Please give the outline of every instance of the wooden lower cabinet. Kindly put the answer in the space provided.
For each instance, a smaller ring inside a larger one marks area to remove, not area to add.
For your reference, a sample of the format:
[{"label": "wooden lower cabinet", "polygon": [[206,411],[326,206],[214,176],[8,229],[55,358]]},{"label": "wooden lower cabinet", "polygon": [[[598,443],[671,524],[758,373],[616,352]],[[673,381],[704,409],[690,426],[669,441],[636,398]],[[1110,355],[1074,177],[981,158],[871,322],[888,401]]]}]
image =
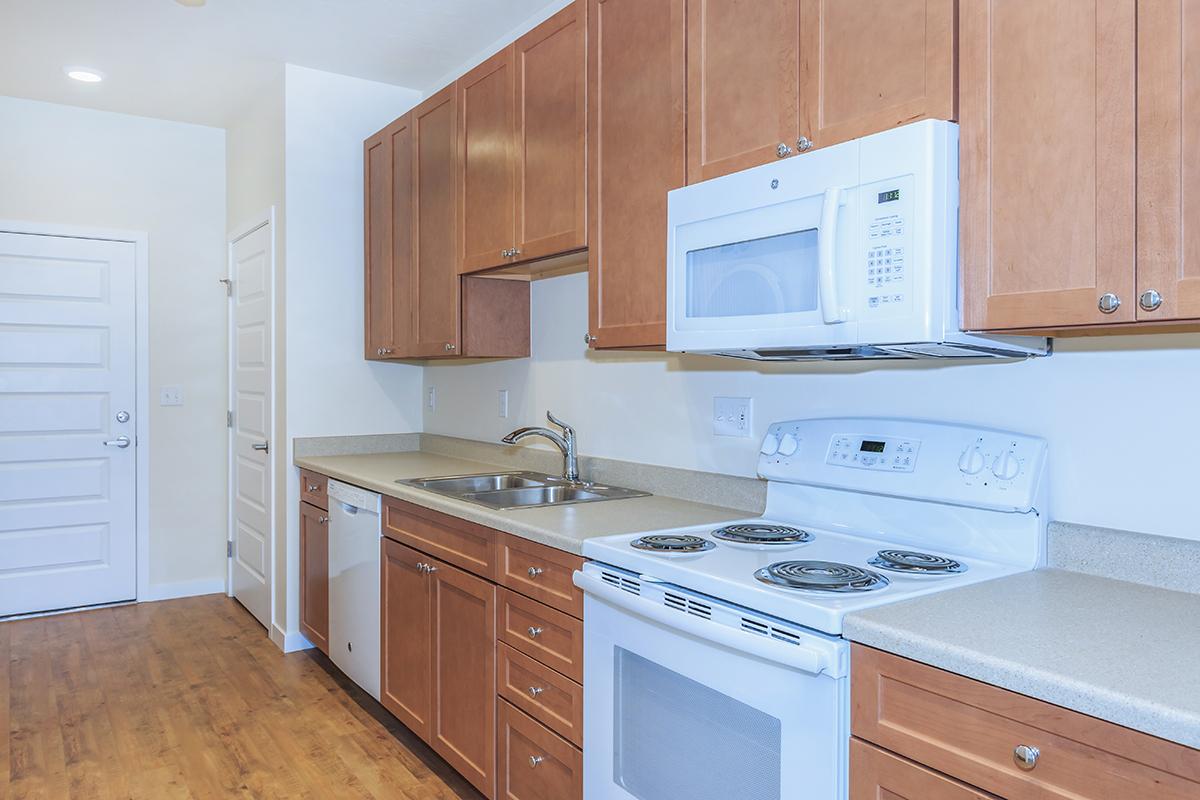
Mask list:
[{"label": "wooden lower cabinet", "polygon": [[852,739],[850,746],[850,781],[849,800],[996,800],[995,796],[986,794],[916,763],[905,759],[858,739]]},{"label": "wooden lower cabinet", "polygon": [[329,548],[327,511],[306,502],[301,502],[299,532],[300,548],[300,632],[316,647],[327,655],[329,648]]},{"label": "wooden lower cabinet", "polygon": [[497,702],[498,734],[498,785],[497,798],[504,800],[581,800],[583,795],[582,780],[582,752],[523,712],[500,698]]},{"label": "wooden lower cabinet", "polygon": [[432,653],[432,608],[428,577],[423,568],[430,559],[422,553],[383,537],[381,567],[381,701],[400,721],[424,739],[429,740],[432,699],[431,683]]}]

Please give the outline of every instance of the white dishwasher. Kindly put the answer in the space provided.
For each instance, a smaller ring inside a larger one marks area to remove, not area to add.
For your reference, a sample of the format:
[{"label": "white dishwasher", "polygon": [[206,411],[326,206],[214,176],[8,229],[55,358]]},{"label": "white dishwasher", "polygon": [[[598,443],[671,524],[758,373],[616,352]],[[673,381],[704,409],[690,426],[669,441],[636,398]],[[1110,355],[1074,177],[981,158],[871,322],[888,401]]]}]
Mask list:
[{"label": "white dishwasher", "polygon": [[329,654],[332,661],[351,679],[374,698],[380,698],[380,495],[330,479],[328,483],[329,515]]}]

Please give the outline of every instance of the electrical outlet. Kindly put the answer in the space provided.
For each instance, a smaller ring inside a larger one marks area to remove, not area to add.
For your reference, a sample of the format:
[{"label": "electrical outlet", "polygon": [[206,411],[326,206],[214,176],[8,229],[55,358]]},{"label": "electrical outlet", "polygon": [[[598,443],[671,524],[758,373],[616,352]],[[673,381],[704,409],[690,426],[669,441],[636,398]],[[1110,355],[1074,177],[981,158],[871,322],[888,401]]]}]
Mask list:
[{"label": "electrical outlet", "polygon": [[498,410],[500,418],[508,418],[509,414],[509,391],[506,389],[500,389],[498,392]]},{"label": "electrical outlet", "polygon": [[182,389],[178,386],[165,386],[160,388],[160,406],[179,406],[183,405]]},{"label": "electrical outlet", "polygon": [[436,388],[431,386],[427,391],[427,406],[429,410],[436,410]]},{"label": "electrical outlet", "polygon": [[752,433],[752,398],[715,397],[713,404],[713,434],[719,436],[750,437]]}]

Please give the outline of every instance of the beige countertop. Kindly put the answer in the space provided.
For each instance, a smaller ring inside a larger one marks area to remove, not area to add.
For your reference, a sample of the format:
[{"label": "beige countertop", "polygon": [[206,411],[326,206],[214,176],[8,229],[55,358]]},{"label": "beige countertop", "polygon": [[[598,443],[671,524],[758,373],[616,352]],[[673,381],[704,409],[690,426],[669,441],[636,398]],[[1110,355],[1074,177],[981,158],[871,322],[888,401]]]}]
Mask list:
[{"label": "beige countertop", "polygon": [[1057,569],[1043,569],[938,593],[849,615],[844,622],[844,636],[851,640],[1192,747],[1200,749],[1200,595]]},{"label": "beige countertop", "polygon": [[392,497],[413,503],[580,555],[583,541],[591,537],[722,522],[754,516],[745,511],[662,496],[652,496],[559,506],[499,511],[396,483],[400,479],[490,472],[513,468],[432,453],[415,451],[394,453],[297,457],[294,462],[298,466],[338,480]]}]

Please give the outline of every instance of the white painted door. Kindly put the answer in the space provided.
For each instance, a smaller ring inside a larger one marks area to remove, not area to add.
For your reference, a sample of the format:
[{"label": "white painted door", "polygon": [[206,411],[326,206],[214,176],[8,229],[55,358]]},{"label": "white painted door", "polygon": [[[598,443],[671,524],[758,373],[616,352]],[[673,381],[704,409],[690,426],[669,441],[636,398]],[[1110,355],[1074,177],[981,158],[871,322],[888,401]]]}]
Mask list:
[{"label": "white painted door", "polygon": [[136,415],[135,250],[134,243],[16,233],[0,233],[0,616],[129,600],[136,597]]},{"label": "white painted door", "polygon": [[231,407],[233,412],[231,473],[233,503],[231,533],[232,544],[230,582],[232,594],[266,627],[270,619],[271,583],[272,469],[268,446],[272,415],[271,377],[272,229],[268,223],[235,240],[230,247],[230,274],[232,279],[231,386]]}]

